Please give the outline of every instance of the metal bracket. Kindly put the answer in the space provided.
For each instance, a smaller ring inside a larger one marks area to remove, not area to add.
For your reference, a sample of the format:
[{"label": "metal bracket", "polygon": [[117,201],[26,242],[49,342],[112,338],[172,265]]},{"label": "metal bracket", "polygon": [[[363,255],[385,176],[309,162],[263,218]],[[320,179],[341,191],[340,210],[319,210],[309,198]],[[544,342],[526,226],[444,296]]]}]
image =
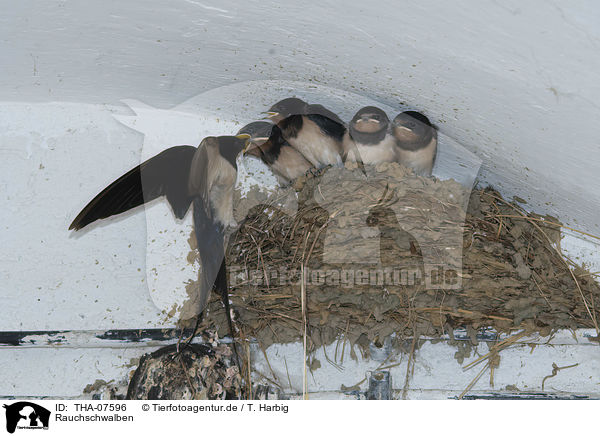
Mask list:
[{"label": "metal bracket", "polygon": [[389,371],[372,371],[367,373],[368,377],[368,381],[367,400],[391,400],[391,377]]}]

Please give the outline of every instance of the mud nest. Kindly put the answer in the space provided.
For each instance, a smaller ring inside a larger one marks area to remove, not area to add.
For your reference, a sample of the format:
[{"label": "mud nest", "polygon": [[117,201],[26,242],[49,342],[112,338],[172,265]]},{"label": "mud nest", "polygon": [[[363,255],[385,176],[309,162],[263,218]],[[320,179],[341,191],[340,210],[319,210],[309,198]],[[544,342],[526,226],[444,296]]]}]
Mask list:
[{"label": "mud nest", "polygon": [[[528,213],[518,204],[505,200],[493,189],[466,190],[456,182],[419,177],[396,163],[366,168],[367,177],[357,169],[331,168],[302,178],[270,200],[242,212],[241,226],[230,239],[227,257],[232,305],[236,314],[236,323],[240,336],[256,338],[262,346],[302,340],[305,327],[311,348],[332,343],[340,338],[365,348],[391,335],[400,340],[420,336],[439,337],[463,326],[472,332],[489,326],[500,332],[522,329],[548,336],[556,329],[597,328],[600,304],[600,289],[591,274],[562,256],[560,252],[561,225],[555,218]],[[212,296],[206,319],[215,324],[220,336],[229,334],[219,297]]]}]

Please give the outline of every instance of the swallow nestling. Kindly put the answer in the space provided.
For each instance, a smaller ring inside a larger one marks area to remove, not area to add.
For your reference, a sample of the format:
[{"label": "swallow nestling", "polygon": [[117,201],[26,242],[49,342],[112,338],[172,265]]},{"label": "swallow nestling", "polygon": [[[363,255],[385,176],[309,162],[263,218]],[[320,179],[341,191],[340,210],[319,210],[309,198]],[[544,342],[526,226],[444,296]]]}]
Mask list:
[{"label": "swallow nestling", "polygon": [[372,106],[367,106],[360,109],[354,116],[351,121],[343,142],[344,150],[348,159],[356,161],[357,157],[353,151],[354,147],[358,152],[360,157],[365,164],[376,164],[384,162],[392,162],[396,160],[395,143],[395,139],[389,131],[389,119],[386,113],[379,108]]},{"label": "swallow nestling", "polygon": [[263,121],[257,121],[242,127],[237,134],[246,134],[251,135],[244,153],[260,158],[266,165],[270,167],[277,176],[282,184],[287,183],[306,173],[312,166],[308,160],[285,140],[279,127],[271,123]]},{"label": "swallow nestling", "polygon": [[437,152],[437,131],[426,116],[416,111],[406,111],[397,115],[392,122],[392,133],[396,140],[396,153],[397,161],[405,166],[413,169],[417,175],[426,176],[431,176]]},{"label": "swallow nestling", "polygon": [[[236,157],[242,152],[249,136],[245,134],[237,136],[206,137],[198,147],[180,146],[169,148],[132,169],[112,183],[86,205],[70,225],[69,230],[79,230],[98,220],[119,214],[162,196],[166,197],[177,218],[183,218],[192,203],[194,226],[202,268],[199,292],[194,302],[199,316],[205,310],[212,287],[221,295],[229,319],[230,316],[225,258],[226,228],[237,226],[233,214],[233,193],[237,175]],[[228,318],[232,336],[234,333],[231,322]]]},{"label": "swallow nestling", "polygon": [[256,143],[262,143],[266,141],[270,135],[273,125],[273,123],[266,121],[254,121],[249,123],[242,127],[238,130],[237,135],[248,135],[251,142]]},{"label": "swallow nestling", "polygon": [[329,165],[342,166],[342,141],[346,128],[337,116],[320,105],[310,105],[299,98],[286,98],[273,105],[267,113],[269,118],[278,125],[281,130],[283,138],[294,148],[300,152],[314,167],[321,168]]},{"label": "swallow nestling", "polygon": [[263,113],[267,114],[266,118],[272,121],[273,123],[278,124],[286,118],[295,115],[304,115],[306,112],[308,107],[308,103],[301,99],[293,97],[283,99],[271,106],[271,107],[268,111]]}]

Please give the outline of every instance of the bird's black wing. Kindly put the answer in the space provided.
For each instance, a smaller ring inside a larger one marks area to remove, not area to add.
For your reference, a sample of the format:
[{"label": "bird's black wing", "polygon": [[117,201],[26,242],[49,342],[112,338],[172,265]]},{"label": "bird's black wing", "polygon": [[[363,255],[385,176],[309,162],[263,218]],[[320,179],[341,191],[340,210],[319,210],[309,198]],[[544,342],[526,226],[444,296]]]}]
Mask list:
[{"label": "bird's black wing", "polygon": [[327,135],[332,137],[340,142],[342,141],[346,128],[342,120],[334,113],[319,104],[312,104],[307,106],[306,114],[309,119],[319,126],[320,129]]},{"label": "bird's black wing", "polygon": [[[217,198],[220,192],[221,180],[226,171],[234,171],[229,162],[221,155],[220,151],[222,138],[207,137],[202,142],[193,158],[190,170],[188,189],[189,195],[193,196],[193,209],[194,227],[201,266],[201,271],[199,279],[199,289],[191,302],[199,315],[204,309],[223,263],[225,256],[224,241],[226,223],[220,222],[219,218],[224,213],[216,208],[230,206],[227,201],[218,202],[224,198]],[[226,285],[224,291],[227,292]]]},{"label": "bird's black wing", "polygon": [[169,148],[132,169],[112,183],[87,204],[70,225],[69,230],[78,230],[97,220],[116,215],[165,195],[177,218],[183,218],[190,206],[192,199],[188,196],[187,189],[191,161],[197,149],[196,147],[184,145]]},{"label": "bird's black wing", "polygon": [[[333,137],[337,140],[341,142],[347,130],[345,124],[336,114],[319,104],[312,104],[308,106],[308,118],[317,124],[323,132]],[[352,150],[350,150],[354,155],[356,163],[366,177],[366,171],[356,145],[352,145]],[[345,163],[347,156],[343,154],[342,158]]]},{"label": "bird's black wing", "polygon": [[308,114],[307,117],[316,124],[320,128],[322,132],[340,142],[343,140],[344,133],[346,132],[345,126],[325,116],[317,114]]},{"label": "bird's black wing", "polygon": [[310,104],[307,108],[307,114],[309,115],[313,114],[316,115],[320,115],[325,117],[343,126],[344,122],[340,119],[338,115],[329,110],[322,105],[318,104]]},{"label": "bird's black wing", "polygon": [[[205,207],[204,200],[199,197],[195,197],[193,211],[194,227],[200,259],[201,267],[199,278],[199,288],[196,295],[190,296],[193,300],[191,302],[197,314],[202,313],[207,304],[212,289],[225,259],[224,240],[224,227],[212,218],[213,213]],[[226,284],[224,291],[227,291]]]},{"label": "bird's black wing", "polygon": [[[192,306],[199,316],[205,310],[212,288],[219,294],[224,306],[231,336],[234,339],[235,333],[230,311],[226,264],[225,259],[225,227],[231,223],[221,221],[233,209],[232,199],[229,195],[235,184],[237,173],[236,157],[244,150],[245,141],[235,137],[222,136],[220,137],[208,137],[203,140],[193,158],[189,173],[188,192],[193,199],[193,209],[194,227],[201,266],[199,278],[199,286],[195,294],[190,296]],[[239,366],[239,357],[234,340],[232,346]]]}]

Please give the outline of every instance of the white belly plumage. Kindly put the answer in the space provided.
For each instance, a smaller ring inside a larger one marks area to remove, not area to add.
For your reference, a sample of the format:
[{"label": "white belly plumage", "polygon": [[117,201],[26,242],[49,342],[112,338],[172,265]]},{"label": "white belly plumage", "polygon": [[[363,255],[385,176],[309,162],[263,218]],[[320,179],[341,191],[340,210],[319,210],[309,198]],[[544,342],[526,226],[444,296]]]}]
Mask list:
[{"label": "white belly plumage", "polygon": [[437,149],[437,139],[433,138],[429,144],[424,148],[414,151],[404,150],[397,147],[396,150],[397,158],[398,162],[405,166],[413,169],[417,175],[425,176],[429,176],[431,175]]},{"label": "white belly plumage", "polygon": [[312,121],[305,119],[301,130],[295,138],[289,138],[288,142],[302,154],[313,165],[318,168],[328,165],[342,166],[342,161],[340,144],[333,138],[324,134],[318,126]]},{"label": "white belly plumage", "polygon": [[376,145],[368,145],[356,143],[357,148],[364,164],[377,164],[385,162],[392,162],[396,160],[395,147],[395,140],[391,135],[387,135],[382,142]]}]

